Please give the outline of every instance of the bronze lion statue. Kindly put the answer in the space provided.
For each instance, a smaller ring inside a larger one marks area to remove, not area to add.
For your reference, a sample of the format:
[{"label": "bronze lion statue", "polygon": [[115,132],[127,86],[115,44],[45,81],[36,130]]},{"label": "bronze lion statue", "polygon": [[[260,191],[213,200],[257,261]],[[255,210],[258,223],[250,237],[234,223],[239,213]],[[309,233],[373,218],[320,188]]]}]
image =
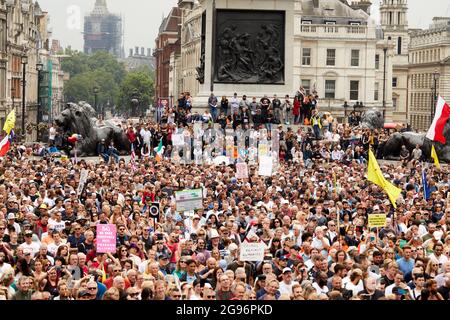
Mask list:
[{"label": "bronze lion statue", "polygon": [[83,139],[78,140],[75,148],[71,151],[71,155],[77,153],[78,156],[97,156],[97,146],[99,142],[105,139],[107,146],[112,140],[115,146],[122,154],[129,153],[131,148],[130,143],[122,129],[108,121],[99,126],[96,124],[95,111],[90,105],[85,102],[81,102],[78,104],[72,103],[68,103],[65,108],[55,120],[56,125],[63,130],[65,135],[79,134]]}]

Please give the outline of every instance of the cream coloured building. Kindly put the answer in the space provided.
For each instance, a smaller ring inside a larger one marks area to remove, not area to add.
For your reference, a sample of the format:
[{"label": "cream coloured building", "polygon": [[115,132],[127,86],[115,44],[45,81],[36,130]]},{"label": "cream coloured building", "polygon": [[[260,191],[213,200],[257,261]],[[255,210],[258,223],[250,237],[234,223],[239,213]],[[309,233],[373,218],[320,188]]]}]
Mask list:
[{"label": "cream coloured building", "polygon": [[442,96],[446,101],[450,101],[450,17],[436,17],[428,29],[414,32],[411,36],[411,40],[409,50],[409,85],[410,89],[408,109],[409,107],[409,118],[413,128],[422,131],[426,131],[430,125],[435,106],[434,91],[436,78],[436,94]]},{"label": "cream coloured building", "polygon": [[[347,110],[347,116],[357,102],[362,103],[365,108],[382,107],[383,88],[382,84],[383,78],[390,79],[392,75],[392,48],[388,47],[386,54],[386,71],[380,57],[383,53],[383,41],[379,36],[374,23],[366,12],[360,9],[356,9],[338,0],[304,0],[296,2],[296,12],[294,42],[294,89],[303,86],[307,92],[317,91],[320,98],[321,109],[330,110],[336,117],[343,117],[346,111],[343,107],[345,101],[351,107]],[[391,87],[386,80],[386,113],[392,106],[392,94]]]},{"label": "cream coloured building", "polygon": [[[409,57],[408,53],[410,40],[407,15],[408,9],[408,4],[407,0],[382,0],[380,6],[380,10],[382,34],[384,43],[388,43],[392,48],[392,76],[386,80],[391,82],[392,94],[389,98],[392,102],[392,110],[391,119],[395,122],[407,122],[408,86],[408,73]],[[381,56],[380,61],[384,58]]]},{"label": "cream coloured building", "polygon": [[[266,93],[270,98],[274,93],[279,96],[292,95],[302,86],[308,91],[316,91],[320,98],[320,109],[329,110],[339,118],[344,117],[345,111],[343,105],[347,100],[349,113],[357,102],[363,104],[366,108],[377,107],[381,108],[383,100],[383,79],[386,78],[386,116],[393,117],[392,102],[392,58],[394,54],[394,46],[392,42],[387,44],[386,59],[386,69],[384,69],[383,56],[385,44],[382,36],[367,12],[361,9],[370,7],[370,2],[366,1],[360,6],[345,3],[340,0],[261,0],[257,1],[245,0],[198,0],[180,0],[178,4],[182,9],[181,46],[181,55],[171,58],[171,77],[175,82],[171,85],[173,96],[177,96],[180,92],[189,91],[194,99],[194,106],[204,108],[209,94],[213,91],[216,96],[224,95],[229,96],[236,92],[241,95],[261,97]],[[213,32],[212,15],[214,3],[216,9],[230,9],[281,10],[286,12],[285,43],[285,80],[283,85],[220,84],[211,82],[211,77]],[[205,41],[205,77],[203,85],[197,79],[198,73],[196,68],[200,66],[202,41]]]}]

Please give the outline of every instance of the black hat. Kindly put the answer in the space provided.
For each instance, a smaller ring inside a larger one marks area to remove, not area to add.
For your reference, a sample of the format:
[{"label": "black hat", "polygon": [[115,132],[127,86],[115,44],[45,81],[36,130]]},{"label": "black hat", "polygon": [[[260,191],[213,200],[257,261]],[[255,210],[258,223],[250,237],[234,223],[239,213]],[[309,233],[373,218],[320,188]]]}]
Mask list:
[{"label": "black hat", "polygon": [[83,291],[85,290],[81,291],[80,291],[78,295],[78,297],[87,297],[89,296],[90,298],[91,294],[87,291]]},{"label": "black hat", "polygon": [[158,260],[169,259],[168,255],[163,253],[158,256]]},{"label": "black hat", "polygon": [[266,275],[262,274],[263,275],[259,275],[256,280],[257,281],[262,280],[266,280]]}]

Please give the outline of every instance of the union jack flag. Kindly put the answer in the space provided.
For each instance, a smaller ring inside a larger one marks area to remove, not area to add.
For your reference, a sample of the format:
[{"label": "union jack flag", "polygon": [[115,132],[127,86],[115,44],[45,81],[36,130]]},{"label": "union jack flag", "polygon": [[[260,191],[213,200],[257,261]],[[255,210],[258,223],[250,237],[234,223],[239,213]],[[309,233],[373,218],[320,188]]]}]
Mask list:
[{"label": "union jack flag", "polygon": [[131,165],[133,172],[136,171],[135,153],[133,143],[131,143]]}]

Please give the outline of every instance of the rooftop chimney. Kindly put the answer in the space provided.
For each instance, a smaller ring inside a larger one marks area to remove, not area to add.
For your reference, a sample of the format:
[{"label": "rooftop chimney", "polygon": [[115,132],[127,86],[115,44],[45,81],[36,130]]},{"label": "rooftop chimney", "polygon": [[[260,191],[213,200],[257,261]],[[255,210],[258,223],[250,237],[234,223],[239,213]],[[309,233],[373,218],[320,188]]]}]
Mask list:
[{"label": "rooftop chimney", "polygon": [[313,4],[314,9],[315,8],[319,8],[319,0],[312,0]]},{"label": "rooftop chimney", "polygon": [[151,55],[151,48],[147,48],[147,57],[150,57]]},{"label": "rooftop chimney", "polygon": [[141,56],[145,56],[145,48],[143,47],[141,47]]},{"label": "rooftop chimney", "polygon": [[370,11],[372,4],[370,0],[363,0],[359,1],[352,1],[351,6],[354,10],[356,10],[360,9],[370,15]]},{"label": "rooftop chimney", "polygon": [[137,45],[135,48],[135,54],[136,56],[139,55],[139,48]]},{"label": "rooftop chimney", "polygon": [[133,55],[133,50],[131,47],[129,50],[130,54],[129,55],[131,58]]}]

